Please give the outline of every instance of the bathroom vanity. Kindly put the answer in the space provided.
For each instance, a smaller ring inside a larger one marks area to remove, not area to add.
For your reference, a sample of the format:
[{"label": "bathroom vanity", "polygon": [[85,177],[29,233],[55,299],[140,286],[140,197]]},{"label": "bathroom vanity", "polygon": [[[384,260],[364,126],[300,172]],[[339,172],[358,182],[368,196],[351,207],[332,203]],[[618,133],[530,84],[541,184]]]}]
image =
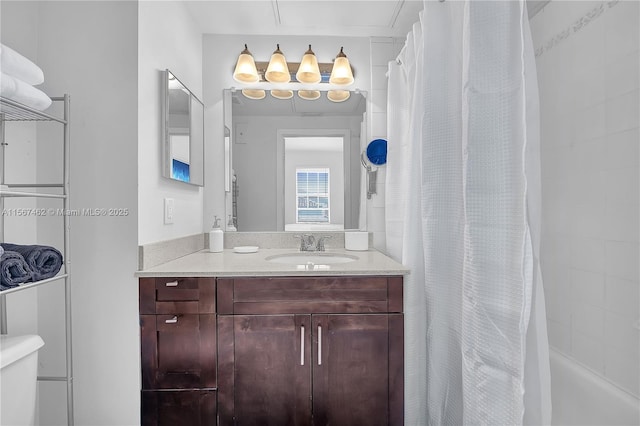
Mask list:
[{"label": "bathroom vanity", "polygon": [[378,252],[333,253],[357,258],[347,263],[323,265],[321,259],[301,265],[271,262],[266,260],[294,254],[291,249],[268,249],[252,254],[198,252],[139,272],[143,425],[237,425],[254,424],[277,425],[399,425],[403,424],[404,356],[402,300],[404,267]]}]

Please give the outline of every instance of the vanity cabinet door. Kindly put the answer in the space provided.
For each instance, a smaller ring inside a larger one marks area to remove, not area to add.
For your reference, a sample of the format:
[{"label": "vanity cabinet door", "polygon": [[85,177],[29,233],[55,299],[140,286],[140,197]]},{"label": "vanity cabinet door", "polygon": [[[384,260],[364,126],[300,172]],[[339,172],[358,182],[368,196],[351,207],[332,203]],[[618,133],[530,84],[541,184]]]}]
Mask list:
[{"label": "vanity cabinet door", "polygon": [[142,390],[161,389],[191,389],[212,388],[216,387],[216,316],[211,314],[197,315],[168,314],[170,315],[141,315],[142,379]]},{"label": "vanity cabinet door", "polygon": [[217,280],[218,342],[218,403],[219,425],[350,425],[404,425],[404,354],[402,300],[402,277],[244,277]]},{"label": "vanity cabinet door", "polygon": [[390,357],[390,344],[397,334],[402,332],[402,315],[374,314],[370,315],[312,315],[313,344],[313,425],[377,425],[402,424],[402,414],[397,412],[403,405],[398,406],[391,395],[398,390],[393,388],[395,384],[398,365],[393,364],[397,361]]},{"label": "vanity cabinet door", "polygon": [[190,390],[186,391],[142,391],[142,404],[143,408],[141,426],[215,426],[217,422],[216,415],[216,392],[211,390]]},{"label": "vanity cabinet door", "polygon": [[220,425],[311,425],[311,352],[310,348],[311,320],[310,315],[237,315],[235,316],[219,316],[219,362],[220,378],[219,411]]}]

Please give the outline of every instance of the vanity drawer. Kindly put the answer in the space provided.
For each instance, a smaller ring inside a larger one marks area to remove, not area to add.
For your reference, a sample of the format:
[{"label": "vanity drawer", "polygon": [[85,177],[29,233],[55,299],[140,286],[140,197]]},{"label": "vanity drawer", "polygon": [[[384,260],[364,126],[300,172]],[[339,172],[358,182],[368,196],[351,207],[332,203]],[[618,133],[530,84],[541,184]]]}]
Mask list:
[{"label": "vanity drawer", "polygon": [[212,314],[179,314],[175,315],[140,315],[142,390],[159,389],[193,389],[212,388],[216,387],[216,367],[217,325],[216,316]]},{"label": "vanity drawer", "polygon": [[215,279],[202,277],[198,278],[192,277],[187,278],[165,277],[157,278],[140,278],[140,314],[173,314],[206,313],[215,313]]},{"label": "vanity drawer", "polygon": [[252,277],[217,280],[218,292],[218,314],[293,314],[316,313],[381,313],[402,311],[402,277],[370,276],[363,277],[346,276],[342,277]]}]

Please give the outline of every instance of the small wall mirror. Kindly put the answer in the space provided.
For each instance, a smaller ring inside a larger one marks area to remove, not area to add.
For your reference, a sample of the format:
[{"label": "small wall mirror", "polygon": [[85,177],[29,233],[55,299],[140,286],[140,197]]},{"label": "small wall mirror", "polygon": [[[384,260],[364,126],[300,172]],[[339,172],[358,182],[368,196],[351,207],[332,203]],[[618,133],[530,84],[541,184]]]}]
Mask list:
[{"label": "small wall mirror", "polygon": [[199,186],[204,185],[204,104],[168,69],[163,72],[162,122],[163,148],[163,177]]}]

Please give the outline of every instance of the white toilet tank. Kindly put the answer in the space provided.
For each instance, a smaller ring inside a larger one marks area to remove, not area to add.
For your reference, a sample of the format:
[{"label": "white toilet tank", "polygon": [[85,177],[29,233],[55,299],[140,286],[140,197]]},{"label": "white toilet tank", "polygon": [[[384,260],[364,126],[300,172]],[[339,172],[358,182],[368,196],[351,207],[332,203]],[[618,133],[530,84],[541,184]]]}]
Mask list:
[{"label": "white toilet tank", "polygon": [[45,344],[39,335],[22,335],[18,336],[0,335],[0,426],[11,426],[34,425],[36,394],[37,368],[38,350]]}]

